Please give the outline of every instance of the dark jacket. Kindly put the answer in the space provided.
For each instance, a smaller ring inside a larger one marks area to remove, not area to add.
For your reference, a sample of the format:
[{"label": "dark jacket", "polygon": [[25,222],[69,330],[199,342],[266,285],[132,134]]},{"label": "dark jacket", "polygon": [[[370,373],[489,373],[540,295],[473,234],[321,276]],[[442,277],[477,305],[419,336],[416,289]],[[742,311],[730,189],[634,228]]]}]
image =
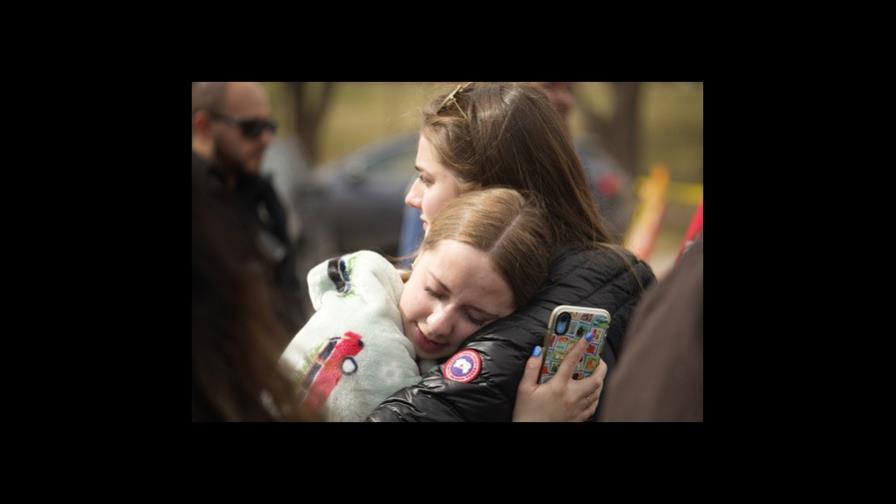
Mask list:
[{"label": "dark jacket", "polygon": [[368,421],[511,421],[518,385],[523,373],[525,364],[535,345],[543,345],[549,317],[555,306],[563,304],[604,308],[611,313],[611,323],[602,357],[607,364],[609,377],[616,363],[616,357],[633,310],[640,297],[643,287],[647,287],[655,278],[649,265],[627,254],[632,269],[615,253],[604,250],[576,250],[567,246],[556,253],[546,285],[528,306],[479,330],[458,351],[473,348],[481,357],[481,370],[474,380],[464,383],[443,377],[443,364],[424,375],[421,383],[398,391],[385,401],[368,417]]},{"label": "dark jacket", "polygon": [[232,216],[226,219],[226,225],[234,229],[231,235],[249,243],[240,243],[240,248],[249,251],[243,255],[252,259],[260,259],[272,283],[276,288],[278,298],[275,308],[288,334],[294,334],[307,319],[301,308],[301,296],[303,292],[296,270],[296,249],[287,232],[287,214],[269,178],[250,175],[237,171],[232,182],[233,188],[228,187],[227,170],[201,157],[193,151],[193,170],[205,170],[207,186],[210,194],[225,205],[233,209]]},{"label": "dark jacket", "polygon": [[223,232],[227,236],[228,247],[242,260],[252,260],[258,253],[252,234],[248,232],[243,222],[240,210],[232,193],[228,191],[223,181],[217,174],[212,163],[207,159],[192,151],[192,170],[194,191],[201,191],[208,196],[207,204],[210,205],[217,221],[228,230]]}]

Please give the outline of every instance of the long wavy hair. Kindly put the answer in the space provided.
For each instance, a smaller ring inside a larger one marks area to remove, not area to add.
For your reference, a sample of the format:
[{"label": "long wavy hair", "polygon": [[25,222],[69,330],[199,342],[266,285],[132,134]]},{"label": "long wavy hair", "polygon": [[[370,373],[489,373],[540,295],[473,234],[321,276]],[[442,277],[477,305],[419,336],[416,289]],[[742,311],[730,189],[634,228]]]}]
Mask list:
[{"label": "long wavy hair", "polygon": [[443,163],[452,169],[462,181],[482,188],[503,186],[539,194],[545,202],[558,242],[590,244],[612,242],[590,193],[584,171],[561,118],[542,91],[534,85],[515,83],[471,83],[450,95],[442,94],[433,98],[423,111],[423,124],[421,132],[433,146]]},{"label": "long wavy hair", "polygon": [[265,277],[251,242],[230,224],[236,219],[233,208],[209,194],[205,170],[194,167],[192,181],[192,415],[193,421],[319,420],[298,407],[297,390],[278,363],[283,341],[289,339],[273,312],[272,287]]},{"label": "long wavy hair", "polygon": [[587,248],[606,249],[618,256],[634,276],[638,284],[644,287],[633,267],[632,257],[609,233],[590,191],[585,173],[563,120],[542,90],[536,85],[524,83],[468,83],[459,86],[449,93],[438,94],[423,109],[421,133],[432,145],[441,161],[458,176],[463,191],[501,186],[538,195],[543,200],[557,245],[577,244]]}]

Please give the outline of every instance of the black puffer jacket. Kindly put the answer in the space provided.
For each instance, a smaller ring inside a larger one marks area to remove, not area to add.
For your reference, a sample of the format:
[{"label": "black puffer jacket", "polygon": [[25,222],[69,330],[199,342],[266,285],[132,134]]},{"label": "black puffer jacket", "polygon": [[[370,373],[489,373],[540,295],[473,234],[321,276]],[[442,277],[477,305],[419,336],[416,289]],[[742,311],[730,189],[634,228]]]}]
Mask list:
[{"label": "black puffer jacket", "polygon": [[535,346],[543,343],[549,317],[555,306],[563,304],[605,308],[612,316],[606,344],[601,355],[608,366],[608,380],[614,368],[619,350],[633,310],[645,288],[656,279],[649,265],[628,254],[631,270],[616,253],[604,250],[577,250],[567,247],[558,252],[552,262],[551,272],[545,286],[528,306],[479,330],[459,350],[472,349],[478,352],[482,361],[482,368],[477,377],[468,383],[449,380],[443,376],[443,364],[427,373],[419,384],[400,390],[387,399],[368,417],[368,421],[511,421],[517,389],[526,362]]}]

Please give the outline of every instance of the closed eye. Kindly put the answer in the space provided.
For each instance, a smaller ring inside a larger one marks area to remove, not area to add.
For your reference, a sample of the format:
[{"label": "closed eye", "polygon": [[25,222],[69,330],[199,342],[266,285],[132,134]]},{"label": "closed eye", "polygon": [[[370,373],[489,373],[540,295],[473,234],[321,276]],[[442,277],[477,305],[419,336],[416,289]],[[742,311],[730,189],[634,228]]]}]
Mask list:
[{"label": "closed eye", "polygon": [[428,287],[424,287],[424,290],[427,294],[436,299],[442,299],[446,296],[444,294],[435,292],[435,291]]},{"label": "closed eye", "polygon": [[[482,311],[481,309],[468,307],[465,311],[467,318],[472,322],[477,325],[481,326],[491,322],[501,317]],[[474,316],[474,313],[481,315],[481,318]]]}]

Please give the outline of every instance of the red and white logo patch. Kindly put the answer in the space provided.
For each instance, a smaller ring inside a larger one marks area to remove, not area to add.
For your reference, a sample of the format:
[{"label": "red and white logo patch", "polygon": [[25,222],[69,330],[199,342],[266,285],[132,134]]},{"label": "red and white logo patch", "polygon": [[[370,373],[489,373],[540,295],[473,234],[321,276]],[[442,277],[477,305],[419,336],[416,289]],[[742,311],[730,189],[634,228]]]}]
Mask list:
[{"label": "red and white logo patch", "polygon": [[464,383],[470,382],[478,376],[482,367],[482,362],[479,353],[474,350],[468,349],[457,353],[446,362],[443,368],[443,376],[447,379]]}]

